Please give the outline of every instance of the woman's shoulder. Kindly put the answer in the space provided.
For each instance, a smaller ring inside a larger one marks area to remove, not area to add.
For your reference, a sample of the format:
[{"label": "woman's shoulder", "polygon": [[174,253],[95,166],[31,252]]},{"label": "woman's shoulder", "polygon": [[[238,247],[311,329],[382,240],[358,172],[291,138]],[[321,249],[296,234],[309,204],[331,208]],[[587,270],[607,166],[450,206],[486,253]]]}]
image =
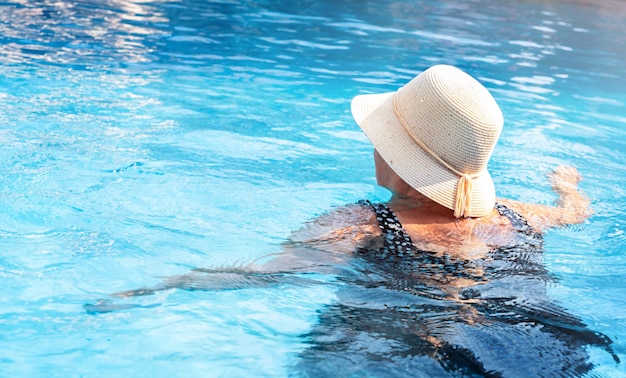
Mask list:
[{"label": "woman's shoulder", "polygon": [[577,203],[573,206],[554,206],[530,203],[526,203],[508,199],[499,199],[498,202],[523,217],[531,227],[540,232],[542,232],[550,228],[568,226],[566,225],[582,223],[591,213],[588,207],[588,201],[582,201]]},{"label": "woman's shoulder", "polygon": [[315,218],[305,223],[303,227],[293,232],[290,236],[290,241],[297,243],[330,243],[342,241],[347,242],[353,246],[365,237],[375,234],[377,230],[375,215],[369,206],[362,202],[337,207],[326,212]]}]

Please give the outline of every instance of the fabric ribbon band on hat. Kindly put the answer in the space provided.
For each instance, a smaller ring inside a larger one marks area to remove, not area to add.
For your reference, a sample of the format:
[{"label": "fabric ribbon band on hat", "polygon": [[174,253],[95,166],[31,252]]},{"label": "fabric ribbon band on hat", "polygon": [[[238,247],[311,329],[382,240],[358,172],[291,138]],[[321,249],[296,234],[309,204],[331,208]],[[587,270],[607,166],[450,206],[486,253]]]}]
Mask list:
[{"label": "fabric ribbon band on hat", "polygon": [[473,185],[473,180],[479,176],[477,173],[472,175],[461,172],[444,160],[434,152],[425,144],[411,133],[409,127],[400,110],[397,99],[398,93],[396,92],[393,96],[393,109],[397,119],[406,132],[417,145],[421,148],[429,155],[449,170],[459,176],[455,198],[454,216],[457,218],[463,217],[468,214],[471,203],[471,196]]}]

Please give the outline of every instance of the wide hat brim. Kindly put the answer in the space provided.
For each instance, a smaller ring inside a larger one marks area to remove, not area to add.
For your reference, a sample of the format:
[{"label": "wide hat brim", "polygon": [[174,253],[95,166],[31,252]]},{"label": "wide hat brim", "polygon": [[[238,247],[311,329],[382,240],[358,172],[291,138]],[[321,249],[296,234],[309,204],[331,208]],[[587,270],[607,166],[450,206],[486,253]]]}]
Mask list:
[{"label": "wide hat brim", "polygon": [[[406,183],[422,194],[445,207],[454,210],[456,194],[460,176],[449,170],[415,143],[413,139],[409,136],[395,114],[394,109],[394,96],[396,92],[378,94],[358,95],[352,100],[351,107],[352,114],[356,122],[361,128],[384,160]],[[465,215],[471,217],[481,217],[490,213],[495,205],[495,188],[491,177],[488,171],[485,169],[473,178],[470,205]]]}]

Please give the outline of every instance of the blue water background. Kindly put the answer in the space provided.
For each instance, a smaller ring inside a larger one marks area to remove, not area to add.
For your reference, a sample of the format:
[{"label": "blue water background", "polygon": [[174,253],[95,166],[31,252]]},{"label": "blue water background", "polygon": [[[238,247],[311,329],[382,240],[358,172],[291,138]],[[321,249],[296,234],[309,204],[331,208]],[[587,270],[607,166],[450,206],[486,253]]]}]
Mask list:
[{"label": "blue water background", "polygon": [[[349,101],[355,94],[394,90],[433,63],[454,64],[476,76],[493,92],[505,115],[506,125],[490,166],[500,196],[547,204],[555,201],[545,176],[558,164],[575,165],[585,178],[580,187],[590,196],[595,214],[584,224],[551,231],[546,236],[545,264],[559,280],[548,287],[552,298],[614,341],[617,354],[626,362],[626,197],[626,65],[626,4],[619,1],[424,1],[189,1],[14,1],[0,2],[0,288],[0,376],[288,376],[305,344],[300,336],[314,326],[318,309],[334,300],[334,285],[216,292],[167,291],[133,301],[148,307],[92,316],[81,307],[116,291],[157,284],[163,276],[186,273],[190,268],[241,265],[280,250],[280,242],[304,222],[333,207],[365,198],[386,199],[387,193],[375,186],[370,145],[349,116]],[[624,364],[616,365],[607,353],[591,349],[596,377],[626,376]]]}]

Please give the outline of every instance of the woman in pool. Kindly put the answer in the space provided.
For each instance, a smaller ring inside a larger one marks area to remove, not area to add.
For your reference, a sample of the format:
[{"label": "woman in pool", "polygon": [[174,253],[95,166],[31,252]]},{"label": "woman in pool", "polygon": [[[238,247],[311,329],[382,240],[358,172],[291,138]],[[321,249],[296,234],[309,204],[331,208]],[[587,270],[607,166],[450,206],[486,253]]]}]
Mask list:
[{"label": "woman in pool", "polygon": [[324,308],[318,325],[305,338],[312,346],[302,353],[299,371],[313,375],[346,376],[363,371],[388,376],[401,375],[562,376],[580,375],[592,369],[584,348],[590,345],[603,347],[617,359],[607,337],[588,330],[582,322],[551,302],[546,293],[546,284],[552,280],[542,264],[543,240],[541,232],[547,228],[582,222],[590,215],[589,201],[576,187],[581,178],[575,168],[558,167],[549,178],[558,197],[557,207],[497,199],[487,165],[503,126],[502,113],[488,90],[472,77],[452,66],[438,65],[428,69],[395,92],[356,96],[352,102],[352,115],[375,147],[374,158],[378,183],[393,194],[387,203],[358,202],[321,216],[292,234],[283,252],[261,263],[234,269],[201,269],[168,279],[157,287],[118,293],[118,297],[142,295],[169,288],[217,290],[281,284],[312,284],[306,273],[335,274],[342,283],[337,302]]}]

